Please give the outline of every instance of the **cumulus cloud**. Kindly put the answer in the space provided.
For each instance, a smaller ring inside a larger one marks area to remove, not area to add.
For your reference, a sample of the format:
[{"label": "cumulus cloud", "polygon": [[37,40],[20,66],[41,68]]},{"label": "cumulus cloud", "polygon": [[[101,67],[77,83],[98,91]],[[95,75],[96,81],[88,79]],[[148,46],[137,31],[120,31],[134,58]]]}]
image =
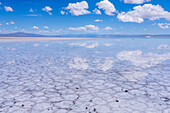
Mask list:
[{"label": "cumulus cloud", "polygon": [[103,20],[97,19],[96,18],[95,22],[103,22]]},{"label": "cumulus cloud", "polygon": [[168,29],[170,25],[170,23],[158,23],[158,26],[163,29]]},{"label": "cumulus cloud", "polygon": [[108,26],[103,29],[105,30],[112,30],[114,29]]},{"label": "cumulus cloud", "polygon": [[38,33],[49,33],[49,31],[45,30],[39,30]]},{"label": "cumulus cloud", "polygon": [[78,31],[89,31],[87,32],[92,31],[99,31],[100,30],[98,26],[90,25],[85,25],[87,26],[74,28],[70,27],[68,28],[69,30]]},{"label": "cumulus cloud", "polygon": [[43,11],[48,12],[49,15],[52,15],[51,11],[53,10],[51,7],[47,6],[44,8],[42,8]]},{"label": "cumulus cloud", "polygon": [[12,21],[11,23],[10,21],[10,24],[14,24],[16,23]]},{"label": "cumulus cloud", "polygon": [[42,15],[32,14],[28,14],[28,15],[25,16],[40,16]]},{"label": "cumulus cloud", "polygon": [[81,15],[90,14],[91,12],[87,10],[89,7],[87,2],[85,1],[81,1],[83,2],[69,3],[68,6],[64,9],[69,10],[69,12],[73,15],[77,16]]},{"label": "cumulus cloud", "polygon": [[10,22],[4,23],[7,25],[13,24],[12,25],[16,23],[12,21]]},{"label": "cumulus cloud", "polygon": [[76,28],[70,27],[67,29],[75,31],[86,31],[86,28],[84,27],[78,27]]},{"label": "cumulus cloud", "polygon": [[124,3],[135,4],[141,4],[145,2],[150,2],[152,0],[124,0]]},{"label": "cumulus cloud", "polygon": [[98,26],[90,25],[86,25],[85,27],[87,31],[90,30],[94,31],[98,31],[99,29],[99,27]]},{"label": "cumulus cloud", "polygon": [[96,14],[101,15],[101,11],[98,9],[96,8],[92,11]]},{"label": "cumulus cloud", "polygon": [[65,11],[60,11],[60,12],[63,16],[65,13]]},{"label": "cumulus cloud", "polygon": [[63,31],[63,29],[60,29],[56,30],[52,30],[52,32],[58,33]]},{"label": "cumulus cloud", "polygon": [[33,26],[32,29],[39,29],[39,27],[35,26]]},{"label": "cumulus cloud", "polygon": [[7,12],[13,12],[13,9],[11,7],[5,6],[4,7]]},{"label": "cumulus cloud", "polygon": [[29,11],[30,12],[34,12],[34,11],[31,7]]},{"label": "cumulus cloud", "polygon": [[47,26],[45,26],[42,28],[49,29],[49,27]]},{"label": "cumulus cloud", "polygon": [[145,20],[143,19],[155,20],[159,20],[161,18],[165,18],[166,20],[170,20],[170,14],[167,10],[166,12],[160,5],[144,4],[146,5],[140,6],[142,5],[136,6],[133,8],[135,10],[131,11],[126,12],[128,13],[123,12],[118,14],[117,18],[122,21],[125,22],[132,22],[141,23]]},{"label": "cumulus cloud", "polygon": [[105,11],[105,15],[106,14],[111,16],[115,14],[112,13],[116,12],[115,6],[109,1],[108,0],[105,0],[101,1],[95,4],[97,5],[99,9],[101,9]]}]

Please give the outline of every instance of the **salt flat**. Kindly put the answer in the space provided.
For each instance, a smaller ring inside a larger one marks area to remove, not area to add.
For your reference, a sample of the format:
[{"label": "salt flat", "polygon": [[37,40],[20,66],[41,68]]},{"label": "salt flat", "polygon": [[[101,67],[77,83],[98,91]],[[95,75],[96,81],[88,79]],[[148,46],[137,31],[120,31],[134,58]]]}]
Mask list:
[{"label": "salt flat", "polygon": [[19,39],[15,42],[0,42],[0,112],[3,113],[170,113],[170,39],[136,39],[132,40],[131,38],[117,39],[105,39],[97,40],[93,39],[85,40],[42,40],[44,41],[37,39],[30,41],[18,41]]}]

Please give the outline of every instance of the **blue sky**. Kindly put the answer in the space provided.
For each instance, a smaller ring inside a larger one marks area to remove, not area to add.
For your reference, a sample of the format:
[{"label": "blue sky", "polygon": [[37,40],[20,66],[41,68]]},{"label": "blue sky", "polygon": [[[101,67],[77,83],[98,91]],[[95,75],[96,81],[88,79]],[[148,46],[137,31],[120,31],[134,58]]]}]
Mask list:
[{"label": "blue sky", "polygon": [[170,34],[170,1],[166,0],[160,1],[162,0],[0,0],[0,33],[26,32],[33,33],[54,35],[61,34],[90,34],[88,33],[97,34]]}]

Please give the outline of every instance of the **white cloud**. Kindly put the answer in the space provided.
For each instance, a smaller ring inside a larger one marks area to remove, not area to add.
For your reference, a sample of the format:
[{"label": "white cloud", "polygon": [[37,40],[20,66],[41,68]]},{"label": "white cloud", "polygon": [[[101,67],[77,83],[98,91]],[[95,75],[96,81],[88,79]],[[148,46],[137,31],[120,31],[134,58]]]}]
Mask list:
[{"label": "white cloud", "polygon": [[85,1],[81,1],[83,2],[69,3],[68,5],[65,9],[69,10],[69,12],[73,15],[77,16],[81,15],[90,14],[91,12],[87,10],[89,7],[87,2]]},{"label": "white cloud", "polygon": [[96,18],[95,22],[103,22],[103,20],[97,19]]},{"label": "white cloud", "polygon": [[13,12],[13,9],[11,7],[5,6],[4,7],[7,12]]},{"label": "white cloud", "polygon": [[33,26],[32,29],[39,29],[39,27],[35,26]]},{"label": "white cloud", "polygon": [[34,11],[31,7],[29,11],[30,12],[34,12]]},{"label": "white cloud", "polygon": [[99,27],[98,26],[90,25],[86,25],[85,27],[87,31],[89,30],[98,31],[99,29]]},{"label": "white cloud", "polygon": [[28,14],[28,15],[25,16],[40,16],[42,15],[32,14]]},{"label": "white cloud", "polygon": [[15,24],[15,22],[10,22],[10,24]]},{"label": "white cloud", "polygon": [[1,1],[0,4],[1,5],[2,5]]},{"label": "white cloud", "polygon": [[65,13],[65,11],[60,11],[60,12],[63,16]]},{"label": "white cloud", "polygon": [[76,28],[70,27],[67,29],[75,31],[86,31],[86,28],[84,27],[78,27]]},{"label": "white cloud", "polygon": [[122,21],[125,22],[132,22],[141,23],[143,22],[145,18],[151,20],[159,20],[161,18],[165,18],[166,20],[170,20],[170,13],[166,11],[159,5],[146,4],[142,6],[141,5],[137,6],[136,5],[133,9],[135,10],[131,11],[126,12],[128,13],[123,12],[118,14],[117,18]]},{"label": "white cloud", "polygon": [[99,31],[99,27],[98,26],[90,25],[85,25],[87,26],[74,28],[70,27],[68,28],[69,30],[78,31],[88,31],[86,32],[93,31]]},{"label": "white cloud", "polygon": [[168,29],[170,25],[170,23],[158,23],[158,26],[163,29]]},{"label": "white cloud", "polygon": [[49,15],[52,15],[51,11],[53,10],[51,7],[47,6],[44,8],[42,8],[43,11],[48,12]]},{"label": "white cloud", "polygon": [[45,30],[39,30],[38,33],[49,33],[49,31]]},{"label": "white cloud", "polygon": [[97,5],[99,9],[101,9],[105,11],[105,15],[106,14],[111,16],[115,14],[112,13],[116,12],[116,10],[114,6],[111,2],[107,0],[102,0],[104,1],[101,1],[95,4]]},{"label": "white cloud", "polygon": [[47,26],[45,26],[42,28],[49,29],[49,27]]},{"label": "white cloud", "polygon": [[60,29],[56,30],[52,30],[52,32],[58,33],[63,31],[63,29]]},{"label": "white cloud", "polygon": [[135,4],[141,4],[145,2],[150,2],[152,0],[124,0],[124,3]]},{"label": "white cloud", "polygon": [[105,30],[112,30],[114,29],[108,26],[103,29]]},{"label": "white cloud", "polygon": [[101,15],[101,11],[96,8],[92,11],[96,14]]},{"label": "white cloud", "polygon": [[7,25],[14,24],[16,23],[12,21],[10,22],[4,23]]}]

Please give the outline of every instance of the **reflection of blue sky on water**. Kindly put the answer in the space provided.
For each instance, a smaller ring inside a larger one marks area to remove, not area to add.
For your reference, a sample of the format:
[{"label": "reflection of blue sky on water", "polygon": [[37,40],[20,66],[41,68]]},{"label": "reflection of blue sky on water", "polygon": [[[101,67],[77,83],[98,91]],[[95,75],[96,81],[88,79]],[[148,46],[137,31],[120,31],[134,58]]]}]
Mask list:
[{"label": "reflection of blue sky on water", "polygon": [[104,73],[108,73],[115,70],[120,72],[124,78],[130,80],[134,81],[144,79],[145,76],[149,75],[148,70],[156,69],[160,66],[164,64],[164,63],[168,65],[170,57],[169,39],[133,39],[127,38],[129,39],[109,39],[105,40],[101,39],[97,40],[69,41],[37,42],[33,42],[13,43],[1,43],[0,46],[1,54],[1,65],[3,66],[12,64],[13,65],[23,62],[38,62],[42,65],[44,64],[56,66],[62,65],[63,68],[68,69],[83,71],[98,71]]},{"label": "reflection of blue sky on water", "polygon": [[[31,110],[33,112],[41,112],[43,107],[45,113],[58,111],[78,113],[93,112],[95,108],[98,113],[112,113],[112,111],[116,111],[116,113],[124,113],[139,112],[154,113],[163,111],[166,113],[170,112],[169,105],[170,67],[170,49],[169,47],[170,43],[169,39],[133,39],[102,39],[94,40],[60,41],[32,42],[0,43],[0,104],[2,112],[14,111],[21,112],[25,111],[26,113]],[[17,107],[22,105],[24,103],[24,107]]]}]

